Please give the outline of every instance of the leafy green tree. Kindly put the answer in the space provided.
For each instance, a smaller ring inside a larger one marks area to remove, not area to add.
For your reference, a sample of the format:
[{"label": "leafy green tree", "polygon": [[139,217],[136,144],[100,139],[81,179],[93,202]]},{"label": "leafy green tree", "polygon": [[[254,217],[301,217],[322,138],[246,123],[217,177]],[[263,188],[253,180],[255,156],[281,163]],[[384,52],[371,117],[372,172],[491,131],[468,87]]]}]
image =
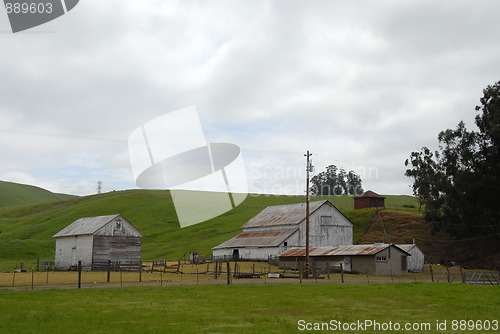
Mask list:
[{"label": "leafy green tree", "polygon": [[310,193],[313,195],[358,195],[363,193],[361,178],[352,171],[347,172],[342,168],[338,169],[336,165],[329,165],[326,170],[318,174],[311,178],[311,184]]},{"label": "leafy green tree", "polygon": [[481,113],[476,115],[475,123],[480,131],[468,131],[464,123],[460,122],[455,129],[448,129],[438,134],[439,150],[432,152],[427,147],[423,147],[420,152],[412,152],[405,162],[407,168],[405,175],[414,179],[413,192],[419,199],[421,204],[425,204],[427,220],[432,221],[437,229],[445,229],[460,237],[466,233],[489,234],[500,233],[500,206],[498,202],[500,198],[500,159],[499,155],[500,133],[500,81],[484,89],[481,105],[476,107],[476,111]]}]

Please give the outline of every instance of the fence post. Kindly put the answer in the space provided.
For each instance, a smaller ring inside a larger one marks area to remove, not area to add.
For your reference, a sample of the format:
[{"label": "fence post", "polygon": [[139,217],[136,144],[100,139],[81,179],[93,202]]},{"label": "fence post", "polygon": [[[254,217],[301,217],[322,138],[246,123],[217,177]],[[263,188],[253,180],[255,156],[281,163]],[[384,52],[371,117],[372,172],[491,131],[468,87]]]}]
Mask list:
[{"label": "fence post", "polygon": [[139,267],[140,265],[139,270],[139,282],[142,282],[142,261],[143,260],[139,261]]},{"label": "fence post", "polygon": [[299,263],[299,282],[302,283],[303,273],[303,263],[301,260]]},{"label": "fence post", "polygon": [[31,274],[31,289],[34,290],[34,270],[32,267]]},{"label": "fence post", "polygon": [[12,286],[13,288],[15,284],[15,280],[16,272],[14,269],[12,282]]},{"label": "fence post", "polygon": [[432,265],[429,265],[429,266],[431,277],[432,282],[436,282],[434,280],[434,275]]},{"label": "fence post", "polygon": [[446,268],[447,276],[447,280],[449,284],[450,282],[450,273],[448,265]]},{"label": "fence post", "polygon": [[341,276],[341,282],[344,283],[344,271],[343,262],[340,262]]},{"label": "fence post", "polygon": [[81,287],[81,278],[82,268],[82,264],[80,260],[78,262],[78,289],[82,288]]},{"label": "fence post", "polygon": [[107,273],[107,283],[110,283],[110,279],[111,265],[111,260],[108,260]]},{"label": "fence post", "polygon": [[365,267],[365,271],[367,279],[367,283],[370,283],[369,279],[368,270],[367,272],[367,268],[365,265],[364,269]]},{"label": "fence post", "polygon": [[226,261],[227,277],[227,285],[230,285],[231,284],[230,279],[230,274],[231,268],[230,270],[230,265],[229,260],[227,263]]}]

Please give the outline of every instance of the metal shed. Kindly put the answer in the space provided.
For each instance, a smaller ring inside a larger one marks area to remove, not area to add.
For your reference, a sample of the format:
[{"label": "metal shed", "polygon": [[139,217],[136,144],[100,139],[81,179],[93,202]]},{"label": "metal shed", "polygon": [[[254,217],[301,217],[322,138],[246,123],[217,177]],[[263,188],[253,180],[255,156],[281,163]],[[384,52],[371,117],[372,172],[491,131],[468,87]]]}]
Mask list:
[{"label": "metal shed", "polygon": [[[345,272],[352,272],[365,273],[377,275],[402,274],[407,272],[407,261],[408,253],[396,245],[392,244],[368,244],[364,245],[350,245],[334,247],[324,247],[310,248],[309,254],[311,261],[315,263],[316,267],[323,267],[327,265],[338,268],[340,268],[341,263]],[[302,247],[297,248],[293,248],[279,255],[279,261],[281,266],[285,266],[293,268],[300,262],[305,260],[306,250]]]},{"label": "metal shed", "polygon": [[[306,212],[305,203],[271,206],[266,208],[243,225],[241,233],[233,238],[213,248],[213,256],[217,259],[239,259],[267,261],[270,257],[274,257],[292,247],[305,246],[305,228]],[[346,245],[352,245],[353,224],[332,204],[326,201],[315,201],[310,203],[310,247]]]},{"label": "metal shed", "polygon": [[96,270],[103,269],[109,261],[114,263],[119,262],[124,263],[136,263],[140,262],[141,250],[141,241],[142,235],[126,218],[119,214],[112,215],[82,218],[77,220],[53,236],[56,240],[55,263],[56,270],[72,270],[81,260],[84,270]]},{"label": "metal shed", "polygon": [[409,253],[411,255],[408,259],[408,271],[413,272],[423,272],[425,259],[424,253],[418,248],[416,244],[398,244],[397,246]]}]

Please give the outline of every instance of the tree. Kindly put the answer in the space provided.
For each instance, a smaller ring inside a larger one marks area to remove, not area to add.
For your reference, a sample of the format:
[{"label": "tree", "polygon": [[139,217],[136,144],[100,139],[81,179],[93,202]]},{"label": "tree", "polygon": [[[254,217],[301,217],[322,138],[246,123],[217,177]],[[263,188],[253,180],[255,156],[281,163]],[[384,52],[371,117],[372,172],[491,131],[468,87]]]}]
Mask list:
[{"label": "tree", "polygon": [[500,159],[499,155],[500,133],[500,81],[483,90],[483,96],[480,100],[481,105],[476,107],[476,111],[481,113],[474,119],[479,131],[467,131],[465,124],[461,121],[455,129],[448,129],[438,133],[439,149],[433,153],[428,147],[423,147],[420,152],[412,152],[405,162],[407,168],[405,175],[414,179],[413,192],[426,207],[426,219],[433,222],[436,229],[444,229],[460,237],[466,233],[488,234],[497,233],[500,237],[500,206],[498,202],[500,195]]},{"label": "tree", "polygon": [[359,195],[363,193],[361,178],[357,175],[352,170],[347,173],[343,168],[338,169],[335,165],[329,165],[326,170],[312,177],[311,181],[312,185],[309,192],[313,195]]}]

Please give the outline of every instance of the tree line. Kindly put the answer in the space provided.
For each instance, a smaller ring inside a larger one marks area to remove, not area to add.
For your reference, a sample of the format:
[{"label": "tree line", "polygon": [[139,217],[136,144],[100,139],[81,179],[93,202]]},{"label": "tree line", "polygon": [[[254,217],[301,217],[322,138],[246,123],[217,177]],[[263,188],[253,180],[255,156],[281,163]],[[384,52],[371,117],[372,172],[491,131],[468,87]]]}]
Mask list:
[{"label": "tree line", "polygon": [[310,195],[363,195],[362,181],[359,175],[358,175],[352,171],[346,172],[343,168],[339,168],[334,165],[329,165],[326,170],[318,174],[311,178]]}]

